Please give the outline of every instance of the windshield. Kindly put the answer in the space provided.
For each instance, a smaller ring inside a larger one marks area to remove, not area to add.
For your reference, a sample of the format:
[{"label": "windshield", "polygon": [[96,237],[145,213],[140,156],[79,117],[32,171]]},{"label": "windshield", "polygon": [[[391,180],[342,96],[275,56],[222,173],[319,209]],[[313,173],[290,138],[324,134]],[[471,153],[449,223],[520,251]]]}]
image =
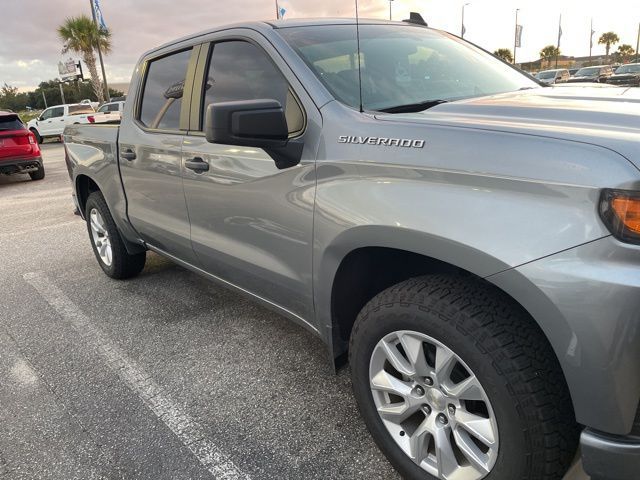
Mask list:
[{"label": "windshield", "polygon": [[576,76],[592,76],[597,74],[600,72],[600,68],[596,67],[591,67],[589,68],[581,68],[576,74]]},{"label": "windshield", "polygon": [[303,59],[317,76],[339,101],[358,109],[360,105],[359,78],[362,85],[362,105],[364,110],[383,110],[403,105],[416,104],[435,100],[446,101],[493,94],[540,86],[535,82],[487,53],[469,44],[439,31],[407,25],[360,25],[360,59],[357,53],[357,43],[352,25],[333,25],[283,28],[278,31]]},{"label": "windshield", "polygon": [[630,65],[624,65],[619,67],[615,72],[616,74],[631,73],[640,73],[640,64],[634,64]]},{"label": "windshield", "polygon": [[556,71],[542,71],[544,72],[540,72],[537,74],[537,78],[542,79],[546,79],[555,78],[556,75]]}]

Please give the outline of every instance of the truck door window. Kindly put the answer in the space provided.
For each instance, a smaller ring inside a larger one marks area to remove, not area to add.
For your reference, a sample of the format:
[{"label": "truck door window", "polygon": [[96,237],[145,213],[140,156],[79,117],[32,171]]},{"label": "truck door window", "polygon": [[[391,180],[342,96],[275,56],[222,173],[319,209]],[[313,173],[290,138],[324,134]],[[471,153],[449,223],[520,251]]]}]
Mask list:
[{"label": "truck door window", "polygon": [[273,99],[280,102],[284,110],[290,135],[294,135],[302,131],[304,127],[304,114],[285,78],[260,48],[250,43],[242,41],[226,41],[214,45],[206,81],[203,110],[203,116],[209,104],[218,102],[263,99]]},{"label": "truck door window", "polygon": [[41,115],[40,120],[46,120],[51,118],[52,116],[52,110],[54,109],[46,109]]},{"label": "truck door window", "polygon": [[64,107],[56,107],[51,109],[51,118],[61,117],[64,116]]},{"label": "truck door window", "polygon": [[187,68],[191,53],[191,49],[178,52],[152,61],[148,64],[139,116],[139,120],[146,126],[153,129],[178,130],[179,125],[183,91]]}]

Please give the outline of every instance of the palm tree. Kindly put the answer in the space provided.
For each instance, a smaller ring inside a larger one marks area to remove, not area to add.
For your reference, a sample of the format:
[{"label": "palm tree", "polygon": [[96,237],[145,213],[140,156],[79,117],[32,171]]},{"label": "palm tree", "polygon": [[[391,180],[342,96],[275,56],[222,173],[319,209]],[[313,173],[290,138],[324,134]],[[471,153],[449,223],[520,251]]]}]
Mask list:
[{"label": "palm tree", "polygon": [[547,68],[551,67],[551,61],[555,58],[560,55],[560,50],[557,46],[553,45],[548,45],[541,50],[539,54],[541,59],[541,69],[542,67],[542,63],[545,59],[547,62]]},{"label": "palm tree", "polygon": [[494,55],[500,58],[509,63],[513,63],[513,56],[511,50],[507,48],[500,48],[495,51],[494,50]]},{"label": "palm tree", "polygon": [[621,63],[627,63],[631,57],[635,54],[635,50],[631,45],[627,44],[621,44],[618,48],[615,54],[619,59]]},{"label": "palm tree", "polygon": [[109,53],[111,46],[110,36],[112,35],[108,29],[98,27],[88,16],[82,15],[80,16],[67,18],[57,31],[59,37],[64,43],[62,54],[73,51],[81,55],[90,72],[93,90],[98,100],[102,102],[105,101],[105,93],[99,77],[96,65],[95,49],[99,42],[102,53]]},{"label": "palm tree", "polygon": [[597,44],[604,44],[606,49],[606,58],[607,64],[609,60],[609,56],[611,45],[617,44],[620,40],[617,34],[613,32],[604,32],[600,37]]}]

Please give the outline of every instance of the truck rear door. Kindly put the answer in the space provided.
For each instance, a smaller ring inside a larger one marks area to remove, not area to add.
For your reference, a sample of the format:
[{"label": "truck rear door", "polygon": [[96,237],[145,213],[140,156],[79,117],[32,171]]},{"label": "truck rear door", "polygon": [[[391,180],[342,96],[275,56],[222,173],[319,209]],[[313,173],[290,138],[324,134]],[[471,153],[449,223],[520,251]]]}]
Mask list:
[{"label": "truck rear door", "polygon": [[183,102],[182,95],[192,53],[192,47],[146,59],[141,68],[142,74],[133,114],[121,126],[119,140],[119,159],[122,177],[127,197],[129,220],[146,242],[152,246],[189,263],[195,263],[195,258],[190,241],[190,229],[181,177],[181,157],[183,134],[183,126],[189,107],[188,102]]}]

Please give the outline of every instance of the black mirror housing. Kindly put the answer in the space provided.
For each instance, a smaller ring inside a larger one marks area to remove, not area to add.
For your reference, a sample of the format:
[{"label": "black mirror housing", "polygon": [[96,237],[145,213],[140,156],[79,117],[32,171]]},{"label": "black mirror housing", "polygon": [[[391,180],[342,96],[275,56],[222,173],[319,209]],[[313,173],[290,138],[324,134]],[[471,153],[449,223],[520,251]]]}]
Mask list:
[{"label": "black mirror housing", "polygon": [[263,148],[274,147],[283,147],[288,141],[288,132],[285,115],[280,103],[275,100],[263,99],[265,100],[254,100],[225,102],[210,104],[207,109],[205,123],[205,134],[208,142],[215,143],[259,147]]},{"label": "black mirror housing", "polygon": [[270,99],[250,100],[215,103],[208,105],[205,116],[204,131],[207,141],[211,143],[262,148],[272,157],[279,169],[287,168],[298,164],[302,155],[303,145],[301,140],[289,140],[287,122],[282,106],[278,101]]}]

